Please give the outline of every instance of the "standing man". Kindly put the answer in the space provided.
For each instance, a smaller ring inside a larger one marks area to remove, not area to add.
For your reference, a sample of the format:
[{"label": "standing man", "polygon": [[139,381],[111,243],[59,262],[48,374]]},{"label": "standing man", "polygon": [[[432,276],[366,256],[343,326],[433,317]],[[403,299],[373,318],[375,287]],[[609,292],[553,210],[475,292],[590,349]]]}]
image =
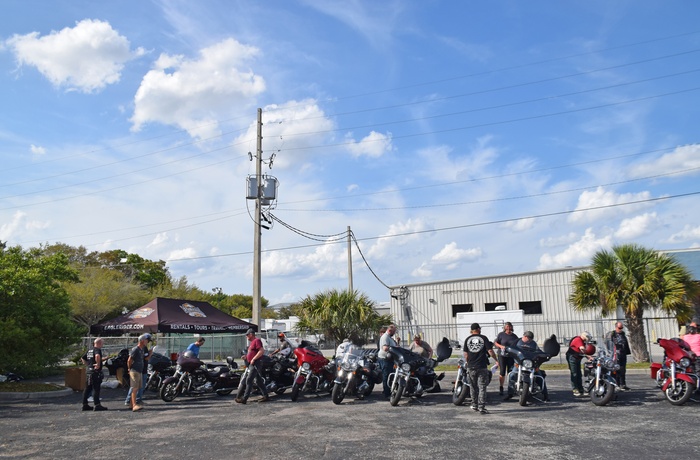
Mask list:
[{"label": "standing man", "polygon": [[384,334],[380,337],[378,357],[380,366],[383,374],[383,394],[385,398],[389,398],[391,394],[390,388],[388,385],[388,378],[393,369],[393,359],[389,353],[390,346],[398,346],[393,337],[396,332],[396,324],[390,324]]},{"label": "standing man", "polygon": [[[144,357],[143,367],[142,372],[142,384],[136,395],[136,404],[140,406],[142,405],[143,397],[144,392],[148,378],[148,365],[149,359],[153,352],[147,346],[142,349]],[[131,384],[125,399],[124,405],[128,406],[132,406],[131,400],[131,396],[133,392]],[[149,336],[149,342],[153,341],[152,340],[152,336],[149,334],[143,334]]]},{"label": "standing man", "polygon": [[505,357],[504,353],[505,347],[515,347],[519,340],[518,336],[513,332],[513,326],[511,322],[506,322],[504,325],[504,330],[498,334],[494,344],[499,350],[498,360],[499,368],[499,393],[502,397],[504,393],[504,384],[505,376],[513,369],[514,363],[514,357]]},{"label": "standing man", "polygon": [[581,367],[581,361],[585,354],[586,344],[591,341],[592,337],[589,332],[584,331],[580,335],[575,337],[570,341],[566,356],[570,372],[571,385],[574,396],[584,396]]},{"label": "standing man", "polygon": [[486,388],[488,384],[489,371],[488,368],[488,360],[490,355],[495,361],[498,358],[492,349],[492,344],[487,337],[481,334],[481,329],[478,323],[471,324],[471,335],[466,338],[463,349],[464,358],[467,364],[469,378],[472,390],[472,402],[471,406],[472,410],[480,412],[482,414],[488,414],[485,404],[486,400]]},{"label": "standing man", "polygon": [[622,322],[618,321],[615,325],[615,329],[608,334],[609,339],[616,350],[617,357],[617,361],[620,367],[616,374],[616,378],[619,390],[628,391],[629,389],[626,384],[626,371],[627,355],[631,354],[631,352],[627,338],[624,330],[624,326]]},{"label": "standing man", "polygon": [[205,340],[203,337],[198,337],[196,341],[194,343],[190,344],[186,350],[187,351],[192,351],[194,354],[196,358],[198,358],[201,346],[204,344]]},{"label": "standing man", "polygon": [[82,362],[87,366],[86,373],[86,387],[83,393],[83,400],[82,411],[93,410],[93,408],[88,403],[88,396],[92,393],[95,406],[94,411],[104,411],[108,409],[100,404],[100,391],[103,378],[103,374],[102,370],[103,366],[102,351],[103,340],[100,338],[96,338],[93,343],[93,347],[81,358]]},{"label": "standing man", "polygon": [[262,362],[261,358],[265,354],[261,338],[256,338],[254,329],[249,328],[246,333],[246,339],[250,342],[247,353],[244,358],[248,362],[249,372],[246,381],[244,394],[242,396],[240,390],[234,402],[245,404],[251,393],[254,383],[256,383],[263,396],[258,402],[264,402],[269,401],[269,397],[267,391],[264,381],[261,375],[262,367]]},{"label": "standing man", "polygon": [[409,350],[420,355],[424,358],[429,358],[433,355],[433,350],[427,342],[423,340],[420,334],[416,334],[414,337],[414,341],[409,345]]},{"label": "standing man", "polygon": [[139,390],[142,386],[144,363],[145,362],[144,355],[145,357],[144,351],[147,347],[147,345],[152,339],[151,335],[147,333],[139,336],[137,345],[131,350],[127,363],[127,367],[129,371],[131,394],[131,402],[130,406],[133,412],[141,411],[144,407],[137,403],[137,395]]}]

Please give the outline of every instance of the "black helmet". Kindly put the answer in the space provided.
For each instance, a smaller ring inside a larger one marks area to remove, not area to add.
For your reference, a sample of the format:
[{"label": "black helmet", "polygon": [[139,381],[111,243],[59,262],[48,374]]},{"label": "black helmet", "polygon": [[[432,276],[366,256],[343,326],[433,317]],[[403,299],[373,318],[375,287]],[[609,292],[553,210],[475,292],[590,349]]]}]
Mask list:
[{"label": "black helmet", "polygon": [[189,350],[188,350],[183,353],[183,357],[188,358],[196,358],[196,357],[193,351]]}]

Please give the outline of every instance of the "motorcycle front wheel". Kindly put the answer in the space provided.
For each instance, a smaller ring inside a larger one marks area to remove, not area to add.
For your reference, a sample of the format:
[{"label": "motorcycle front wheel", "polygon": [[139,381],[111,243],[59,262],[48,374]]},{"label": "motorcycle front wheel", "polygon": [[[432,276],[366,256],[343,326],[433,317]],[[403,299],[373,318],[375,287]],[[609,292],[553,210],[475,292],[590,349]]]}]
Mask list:
[{"label": "motorcycle front wheel", "polygon": [[301,388],[300,384],[294,383],[291,390],[291,401],[295,402],[298,399]]},{"label": "motorcycle front wheel", "polygon": [[589,393],[589,394],[594,405],[599,406],[603,406],[610,402],[614,396],[614,389],[613,385],[608,382],[603,382],[600,389],[602,391],[597,391],[594,386]]},{"label": "motorcycle front wheel", "polygon": [[527,405],[527,401],[530,394],[530,384],[525,382],[522,383],[522,384],[520,396],[519,400],[519,404],[522,406],[526,406]]},{"label": "motorcycle front wheel", "polygon": [[401,385],[397,382],[392,388],[392,390],[390,396],[390,404],[393,406],[397,406],[403,394],[404,390],[404,386]]},{"label": "motorcycle front wheel", "polygon": [[345,394],[345,389],[347,385],[347,382],[344,382],[340,384],[334,384],[332,392],[332,400],[334,404],[339,405],[343,401]]},{"label": "motorcycle front wheel", "polygon": [[668,386],[665,392],[665,395],[669,402],[674,405],[683,405],[690,399],[692,395],[695,390],[695,386],[691,384],[684,380],[677,379],[675,385],[671,384]]},{"label": "motorcycle front wheel", "polygon": [[459,406],[463,404],[469,393],[469,387],[466,383],[458,381],[453,391],[452,400],[454,405]]},{"label": "motorcycle front wheel", "polygon": [[160,396],[163,401],[167,402],[171,402],[178,396],[180,392],[178,386],[178,382],[174,381],[164,385],[160,389]]}]

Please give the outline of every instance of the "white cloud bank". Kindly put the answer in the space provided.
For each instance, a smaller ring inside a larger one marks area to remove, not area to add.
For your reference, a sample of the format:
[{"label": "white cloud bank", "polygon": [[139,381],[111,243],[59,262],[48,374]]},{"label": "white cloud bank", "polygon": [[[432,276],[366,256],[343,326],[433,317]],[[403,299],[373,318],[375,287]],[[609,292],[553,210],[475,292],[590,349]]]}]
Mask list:
[{"label": "white cloud bank", "polygon": [[187,131],[192,137],[205,138],[219,134],[219,119],[230,117],[234,110],[240,114],[253,113],[250,109],[254,104],[255,96],[265,91],[265,82],[263,78],[247,68],[242,70],[245,65],[259,54],[259,49],[244,45],[233,39],[229,38],[200,51],[198,59],[188,59],[181,55],[161,54],[150,71],[144,77],[134,99],[135,110],[131,120],[134,131],[139,131],[144,124],[154,122],[176,126]]},{"label": "white cloud bank", "polygon": [[13,51],[18,64],[34,67],[55,86],[85,93],[92,93],[100,91],[108,85],[116,83],[120,80],[122,70],[126,62],[144,54],[143,48],[131,51],[129,40],[114,30],[108,22],[98,20],[84,19],[71,28],[65,28],[59,31],[54,31],[42,37],[37,31],[24,35],[15,35],[6,41],[6,46]]}]

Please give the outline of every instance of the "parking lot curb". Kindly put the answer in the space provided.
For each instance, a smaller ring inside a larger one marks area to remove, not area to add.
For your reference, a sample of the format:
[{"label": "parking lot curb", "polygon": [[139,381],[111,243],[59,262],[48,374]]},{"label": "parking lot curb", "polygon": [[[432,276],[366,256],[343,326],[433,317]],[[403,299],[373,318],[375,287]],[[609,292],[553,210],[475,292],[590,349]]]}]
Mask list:
[{"label": "parking lot curb", "polygon": [[70,388],[56,386],[62,389],[53,391],[37,392],[0,392],[0,401],[12,401],[21,400],[48,399],[68,396],[72,394],[73,390]]}]

